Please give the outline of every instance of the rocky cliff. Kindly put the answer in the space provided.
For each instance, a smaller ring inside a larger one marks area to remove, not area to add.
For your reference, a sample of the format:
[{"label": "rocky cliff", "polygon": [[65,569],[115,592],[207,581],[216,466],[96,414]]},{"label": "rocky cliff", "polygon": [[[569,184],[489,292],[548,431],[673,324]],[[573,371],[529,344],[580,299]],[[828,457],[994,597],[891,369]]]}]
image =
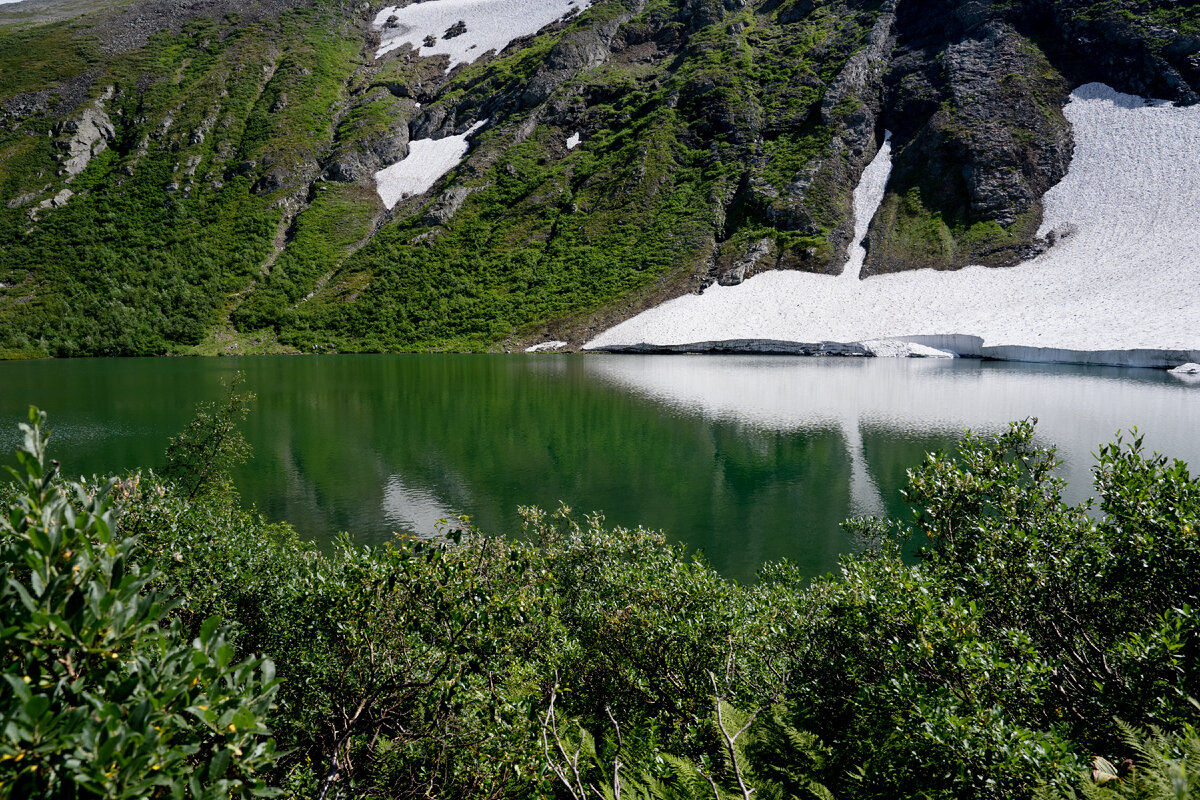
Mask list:
[{"label": "rocky cliff", "polygon": [[[1061,110],[1072,87],[1091,81],[1187,104],[1200,100],[1200,13],[1193,4],[1166,0],[603,0],[550,5],[552,22],[492,49],[470,45],[486,26],[487,5],[409,42],[406,7],[323,0],[181,0],[111,4],[28,0],[0,8],[0,354],[40,355],[511,348],[548,338],[578,344],[605,327],[669,297],[742,280],[768,269],[840,272],[854,227],[852,190],[889,130],[896,163],[882,207],[871,223],[864,275],[927,267],[1008,266],[1054,244],[1037,238],[1044,193],[1062,179],[1073,155],[1072,130]],[[430,180],[385,200],[379,193],[396,166]],[[467,150],[431,174],[429,156],[453,137]],[[510,22],[517,4],[493,1]],[[438,0],[425,0],[420,11],[436,18]]]}]

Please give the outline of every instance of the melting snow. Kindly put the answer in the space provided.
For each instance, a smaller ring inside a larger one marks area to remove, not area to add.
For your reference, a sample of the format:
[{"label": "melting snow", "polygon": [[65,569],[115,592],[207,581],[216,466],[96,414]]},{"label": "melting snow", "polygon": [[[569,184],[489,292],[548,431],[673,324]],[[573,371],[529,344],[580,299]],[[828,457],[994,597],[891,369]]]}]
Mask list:
[{"label": "melting snow", "polygon": [[567,346],[568,342],[555,340],[553,341],[548,341],[533,345],[529,347],[525,348],[525,352],[531,353],[557,350]]},{"label": "melting snow", "polygon": [[1170,374],[1179,379],[1189,383],[1200,383],[1200,364],[1189,362],[1168,371]]},{"label": "melting snow", "polygon": [[[1075,130],[1075,153],[1067,176],[1046,194],[1042,235],[1054,232],[1059,240],[1046,254],[1007,270],[971,267],[952,273],[924,270],[852,280],[798,272],[771,271],[732,287],[713,286],[702,295],[687,295],[649,310],[597,336],[587,349],[698,345],[738,341],[753,349],[753,343],[858,343],[881,339],[904,339],[964,353],[963,342],[974,340],[973,354],[1016,359],[1169,365],[1200,359],[1200,106],[1178,107],[1123,94],[1099,83],[1077,88],[1064,111]],[[862,217],[869,220],[875,210],[862,208]]]},{"label": "melting snow", "polygon": [[572,149],[581,143],[581,137],[580,133],[576,132],[566,139],[566,145],[567,149]]},{"label": "melting snow", "polygon": [[409,142],[409,154],[401,161],[375,173],[377,191],[389,211],[401,199],[426,192],[445,174],[459,164],[470,149],[467,138],[488,121],[484,119],[478,122],[461,135],[445,137],[441,139],[423,139]]},{"label": "melting snow", "polygon": [[[409,43],[420,56],[444,54],[450,57],[449,70],[461,63],[471,63],[490,50],[500,51],[516,38],[534,33],[572,11],[582,11],[591,5],[590,1],[566,0],[428,0],[403,7],[388,6],[375,17],[374,26],[382,35],[376,57]],[[465,24],[465,30],[447,38],[460,21]]]}]

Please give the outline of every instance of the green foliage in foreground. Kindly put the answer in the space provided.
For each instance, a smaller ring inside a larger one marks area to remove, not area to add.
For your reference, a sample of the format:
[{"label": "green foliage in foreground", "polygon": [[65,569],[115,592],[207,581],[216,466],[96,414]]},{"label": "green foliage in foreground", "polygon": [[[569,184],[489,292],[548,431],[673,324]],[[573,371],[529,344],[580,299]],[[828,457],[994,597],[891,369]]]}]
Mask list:
[{"label": "green foliage in foreground", "polygon": [[117,531],[111,507],[112,481],[100,486],[57,480],[57,468],[46,463],[39,415],[32,413],[18,457],[24,472],[14,471],[20,493],[0,522],[0,655],[4,684],[0,697],[0,798],[60,797],[113,798],[160,796],[218,798],[272,795],[259,772],[275,760],[274,745],[264,721],[277,687],[271,662],[256,657],[238,660],[217,617],[205,619],[190,640],[170,614],[178,601],[151,587],[156,573],[138,568],[137,541]]},{"label": "green foliage in foreground", "polygon": [[[1192,726],[1186,726],[1181,734],[1167,734],[1157,728],[1145,733],[1121,724],[1122,738],[1137,760],[1128,759],[1117,765],[1100,756],[1094,760],[1090,780],[1081,784],[1079,796],[1088,800],[1130,800],[1156,800],[1160,798],[1183,800],[1200,796],[1200,736]],[[1047,800],[1056,796],[1048,792],[1039,794],[1040,800]]]},{"label": "green foliage in foreground", "polygon": [[[788,563],[766,565],[756,585],[732,583],[652,530],[606,529],[601,518],[527,509],[523,539],[490,539],[465,526],[442,543],[403,539],[381,548],[358,547],[345,538],[328,554],[300,541],[292,529],[244,512],[221,490],[197,493],[147,473],[120,482],[114,544],[145,569],[144,596],[177,595],[167,641],[195,638],[202,653],[215,615],[232,623],[237,658],[265,652],[276,665],[279,683],[268,722],[284,755],[262,769],[270,784],[295,797],[676,798],[854,798],[1191,797],[1195,782],[1195,697],[1200,681],[1196,609],[1200,605],[1200,484],[1185,467],[1118,441],[1098,452],[1095,508],[1063,504],[1052,451],[1034,445],[1032,424],[1022,423],[992,440],[967,437],[954,455],[933,455],[908,476],[912,521],[857,520],[850,523],[872,546],[845,560],[840,573],[808,582]],[[4,729],[0,782],[9,787],[19,767],[12,723]],[[222,683],[259,711],[275,687],[250,681]],[[16,527],[4,533],[9,553],[34,541]],[[210,749],[184,752],[202,777]],[[217,734],[181,712],[193,736]],[[16,592],[5,589],[5,614],[15,613]],[[900,553],[918,542],[924,545],[914,563]],[[17,487],[16,509],[32,489]],[[86,519],[81,495],[73,519]],[[5,706],[6,724],[21,712]]]}]

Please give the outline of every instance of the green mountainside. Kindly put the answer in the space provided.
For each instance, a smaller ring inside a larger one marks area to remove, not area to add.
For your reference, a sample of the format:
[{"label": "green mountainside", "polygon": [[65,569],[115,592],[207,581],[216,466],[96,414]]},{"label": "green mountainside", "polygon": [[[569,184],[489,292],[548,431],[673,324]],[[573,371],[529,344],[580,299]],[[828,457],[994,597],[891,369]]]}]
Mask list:
[{"label": "green mountainside", "polygon": [[[893,132],[896,171],[872,228],[866,274],[916,268],[1011,264],[1047,246],[1036,238],[1043,193],[1066,173],[1073,141],[1061,108],[1073,86],[1099,79],[1118,89],[1188,103],[1200,101],[1200,11],[1194,3],[1158,0],[605,0],[446,74],[447,57],[417,58],[407,46],[376,59],[379,34],[371,24],[384,5],[327,0],[185,0],[82,3],[75,0],[29,0],[0,7],[0,355],[8,357],[305,351],[498,350],[555,337],[577,346],[603,328],[665,299],[768,269],[840,271],[853,227],[851,191],[888,129]],[[407,155],[410,140],[459,135],[483,120],[466,159],[428,192],[384,208],[372,175]]]}]

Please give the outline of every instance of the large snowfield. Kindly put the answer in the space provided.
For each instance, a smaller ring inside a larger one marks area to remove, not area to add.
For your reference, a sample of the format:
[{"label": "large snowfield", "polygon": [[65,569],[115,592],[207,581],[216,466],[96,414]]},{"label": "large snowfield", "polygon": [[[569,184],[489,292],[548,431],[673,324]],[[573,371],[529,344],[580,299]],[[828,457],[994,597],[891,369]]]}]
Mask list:
[{"label": "large snowfield", "polygon": [[[1054,232],[1059,241],[1041,256],[1009,269],[970,267],[952,273],[922,270],[855,280],[853,274],[834,277],[791,271],[769,271],[731,287],[713,285],[702,294],[679,297],[607,330],[585,345],[585,349],[737,349],[768,352],[801,352],[817,343],[840,343],[843,351],[870,355],[951,354],[1020,360],[1167,366],[1200,360],[1200,106],[1180,107],[1120,93],[1095,82],[1076,89],[1064,112],[1074,128],[1075,152],[1067,176],[1047,193],[1041,236]],[[855,194],[856,216],[869,220],[877,209],[890,151],[886,143]]]},{"label": "large snowfield", "polygon": [[[573,12],[581,12],[591,5],[591,0],[428,0],[403,7],[388,6],[376,16],[374,26],[382,35],[376,58],[408,43],[420,56],[448,55],[450,59],[449,70],[462,63],[470,64],[490,50],[501,51],[514,39],[534,33],[553,22]],[[460,32],[453,29],[462,21],[466,29]],[[425,45],[426,37],[432,37],[433,46]]]}]

